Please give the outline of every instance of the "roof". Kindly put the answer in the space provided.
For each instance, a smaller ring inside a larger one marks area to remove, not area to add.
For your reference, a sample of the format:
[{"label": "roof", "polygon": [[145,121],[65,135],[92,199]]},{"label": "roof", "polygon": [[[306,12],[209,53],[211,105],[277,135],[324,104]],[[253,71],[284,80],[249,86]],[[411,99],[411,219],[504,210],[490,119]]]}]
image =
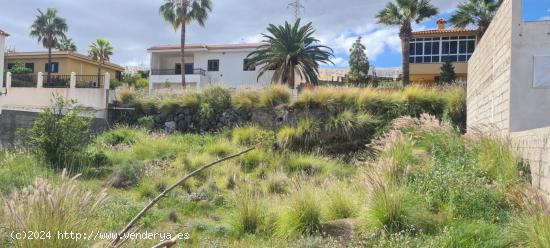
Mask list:
[{"label": "roof", "polygon": [[[200,44],[187,44],[185,45],[185,49],[195,49],[216,50],[220,50],[243,49],[255,49],[262,45],[261,43],[250,43],[246,44],[218,44],[214,45]],[[154,51],[171,50],[180,49],[182,45],[157,45],[159,46],[154,46],[147,49],[147,51]]]},{"label": "roof", "polygon": [[[5,54],[7,59],[14,59],[33,58],[48,57],[48,51],[36,51],[34,52],[10,52]],[[76,52],[62,51],[52,51],[52,57],[67,57],[81,60],[96,64],[98,63],[90,57]],[[105,65],[113,68],[120,71],[124,71],[124,67],[110,62],[106,62]]]},{"label": "roof", "polygon": [[7,36],[9,36],[9,34],[0,29],[0,35]]},{"label": "roof", "polygon": [[429,35],[448,34],[473,34],[477,32],[477,30],[475,29],[434,29],[430,30],[424,30],[412,32],[412,35]]}]

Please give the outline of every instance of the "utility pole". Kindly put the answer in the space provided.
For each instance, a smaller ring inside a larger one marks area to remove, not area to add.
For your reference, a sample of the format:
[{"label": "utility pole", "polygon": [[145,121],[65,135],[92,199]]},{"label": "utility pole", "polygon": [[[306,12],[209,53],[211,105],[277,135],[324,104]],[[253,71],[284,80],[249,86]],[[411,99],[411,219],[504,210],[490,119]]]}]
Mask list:
[{"label": "utility pole", "polygon": [[302,0],[294,0],[294,1],[288,4],[288,8],[292,8],[294,11],[294,16],[296,22],[300,17],[300,14],[303,9],[305,9],[305,8],[302,4]]}]

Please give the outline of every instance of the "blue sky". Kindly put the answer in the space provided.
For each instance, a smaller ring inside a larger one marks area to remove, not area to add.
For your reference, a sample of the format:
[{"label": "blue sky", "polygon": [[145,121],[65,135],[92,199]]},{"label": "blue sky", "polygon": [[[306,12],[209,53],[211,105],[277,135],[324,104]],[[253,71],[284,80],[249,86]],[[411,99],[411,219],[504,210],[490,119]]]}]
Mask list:
[{"label": "blue sky", "polygon": [[[90,44],[99,37],[109,39],[116,50],[111,60],[121,65],[149,65],[149,56],[146,51],[148,47],[161,44],[179,44],[179,34],[159,16],[158,9],[164,0],[14,0],[10,1],[4,0],[0,9],[0,29],[10,33],[5,46],[16,51],[41,51],[45,50],[37,41],[29,36],[29,27],[33,21],[38,9],[57,8],[59,16],[66,19],[69,26],[68,36],[74,40],[80,53],[86,54]],[[375,14],[391,0],[302,0],[305,8],[301,15],[305,22],[312,22],[317,31],[315,35],[324,44],[334,49],[336,67],[348,67],[348,51],[358,36],[362,36],[367,55],[372,63],[377,67],[396,67],[401,65],[400,44],[397,28],[376,24]],[[187,42],[209,44],[248,43],[261,41],[261,33],[266,31],[267,24],[280,24],[293,19],[293,11],[286,6],[292,0],[212,0],[214,4],[213,10],[204,28],[195,24],[189,25]],[[526,20],[550,19],[550,0],[524,0],[524,15]],[[430,0],[442,13],[416,26],[415,30],[434,28],[436,19],[448,18],[461,0]]]}]

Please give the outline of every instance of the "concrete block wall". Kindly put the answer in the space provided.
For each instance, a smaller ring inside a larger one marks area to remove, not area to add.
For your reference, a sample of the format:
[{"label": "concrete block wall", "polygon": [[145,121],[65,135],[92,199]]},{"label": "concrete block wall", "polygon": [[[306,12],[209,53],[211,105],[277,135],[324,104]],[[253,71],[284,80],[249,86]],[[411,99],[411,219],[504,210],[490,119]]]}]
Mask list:
[{"label": "concrete block wall", "polygon": [[550,200],[550,87],[535,87],[533,77],[535,71],[534,56],[550,56],[550,21],[523,22],[522,13],[522,0],[504,0],[498,12],[484,36],[480,41],[473,56],[469,61],[467,91],[467,130],[479,130],[498,134],[510,138],[519,156],[530,165],[533,186],[543,192]]},{"label": "concrete block wall", "polygon": [[503,3],[492,23],[479,43],[468,64],[467,103],[467,126],[470,127],[482,128],[487,127],[495,128],[504,133],[509,131],[510,100],[512,41],[512,0],[506,0]]},{"label": "concrete block wall", "polygon": [[519,156],[525,160],[530,166],[532,178],[532,185],[537,188],[549,198],[550,198],[550,128],[543,128],[539,129],[536,129],[520,132],[511,133],[511,138]]}]

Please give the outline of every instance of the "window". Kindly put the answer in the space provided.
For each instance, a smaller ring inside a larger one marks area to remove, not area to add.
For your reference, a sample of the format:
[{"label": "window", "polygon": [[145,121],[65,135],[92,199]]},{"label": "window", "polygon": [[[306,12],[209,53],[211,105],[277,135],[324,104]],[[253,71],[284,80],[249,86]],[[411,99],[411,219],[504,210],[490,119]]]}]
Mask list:
[{"label": "window", "polygon": [[181,75],[182,72],[181,63],[176,63],[175,66],[175,75]]},{"label": "window", "polygon": [[219,60],[208,60],[208,71],[219,71]]},{"label": "window", "polygon": [[31,73],[34,73],[34,63],[25,63],[25,67],[31,70]]},{"label": "window", "polygon": [[192,63],[186,63],[185,66],[185,74],[194,74],[194,64]]},{"label": "window", "polygon": [[52,62],[50,68],[50,70],[48,70],[48,63],[45,64],[45,68],[44,72],[47,73],[48,71],[52,73],[58,73],[59,71],[59,63],[57,62]]},{"label": "window", "polygon": [[250,65],[249,63],[249,59],[244,59],[243,64],[243,71],[255,71],[255,69],[256,69],[254,65]]},{"label": "window", "polygon": [[474,52],[476,43],[474,36],[454,36],[450,37],[420,38],[411,39],[410,46],[410,63],[441,63],[446,61],[457,62],[466,62]]}]

